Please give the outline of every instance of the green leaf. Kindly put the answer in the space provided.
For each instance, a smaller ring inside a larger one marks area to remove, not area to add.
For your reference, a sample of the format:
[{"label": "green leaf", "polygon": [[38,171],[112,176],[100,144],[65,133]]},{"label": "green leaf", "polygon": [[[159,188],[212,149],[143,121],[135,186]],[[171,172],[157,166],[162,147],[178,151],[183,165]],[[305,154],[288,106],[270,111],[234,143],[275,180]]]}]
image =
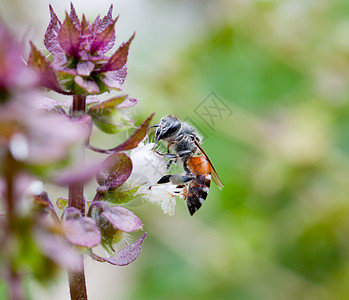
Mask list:
[{"label": "green leaf", "polygon": [[124,101],[127,97],[127,95],[122,95],[110,99],[93,106],[89,109],[89,113],[96,114],[102,114],[107,112],[111,112],[116,109],[116,107]]},{"label": "green leaf", "polygon": [[122,95],[105,101],[99,104],[92,106],[88,111],[88,113],[92,118],[93,123],[102,131],[111,134],[119,132],[133,127],[133,123],[122,114],[122,110],[117,107],[120,104],[127,98],[127,95]]},{"label": "green leaf", "polygon": [[[129,202],[133,200],[138,196],[137,192],[140,186],[132,187],[129,186],[125,184],[118,188],[114,191],[106,191],[108,192],[101,191],[100,194],[100,200],[115,204],[124,204]],[[99,193],[99,189],[97,189],[98,194]]]},{"label": "green leaf", "polygon": [[66,207],[68,203],[68,199],[67,198],[59,197],[56,201],[56,206],[60,209],[62,210],[66,208],[64,207]]},{"label": "green leaf", "polygon": [[62,71],[58,71],[57,74],[57,78],[61,87],[66,91],[72,92],[74,89],[74,80],[75,74],[72,73],[74,72]]}]

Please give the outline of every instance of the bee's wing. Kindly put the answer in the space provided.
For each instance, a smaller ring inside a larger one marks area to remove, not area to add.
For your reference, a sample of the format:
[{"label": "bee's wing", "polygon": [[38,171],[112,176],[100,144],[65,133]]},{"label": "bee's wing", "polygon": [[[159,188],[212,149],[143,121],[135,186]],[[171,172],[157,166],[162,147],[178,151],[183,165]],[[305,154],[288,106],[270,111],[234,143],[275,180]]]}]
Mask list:
[{"label": "bee's wing", "polygon": [[224,187],[222,182],[217,173],[208,156],[205,152],[200,143],[196,140],[194,140],[196,145],[204,155],[207,159],[211,167],[211,173],[213,182],[216,184],[219,189],[222,189]]}]

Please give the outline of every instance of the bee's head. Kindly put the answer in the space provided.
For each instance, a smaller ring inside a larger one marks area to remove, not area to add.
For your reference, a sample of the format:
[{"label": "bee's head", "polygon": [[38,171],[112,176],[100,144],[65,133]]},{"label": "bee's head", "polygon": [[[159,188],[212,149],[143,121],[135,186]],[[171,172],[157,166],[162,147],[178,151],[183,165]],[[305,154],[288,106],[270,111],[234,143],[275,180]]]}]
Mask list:
[{"label": "bee's head", "polygon": [[154,148],[159,140],[165,140],[173,138],[179,131],[181,127],[181,123],[180,122],[175,116],[169,115],[170,116],[166,116],[161,119],[158,125],[151,126],[150,128],[153,127],[157,127],[157,129],[155,135],[155,143]]}]

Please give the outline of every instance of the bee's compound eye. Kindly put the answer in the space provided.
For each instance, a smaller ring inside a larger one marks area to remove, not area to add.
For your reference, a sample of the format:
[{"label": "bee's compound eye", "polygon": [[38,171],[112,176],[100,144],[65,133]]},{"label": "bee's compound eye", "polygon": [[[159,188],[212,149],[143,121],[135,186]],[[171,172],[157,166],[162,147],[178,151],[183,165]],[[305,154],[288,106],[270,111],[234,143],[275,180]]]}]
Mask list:
[{"label": "bee's compound eye", "polygon": [[176,120],[171,123],[170,123],[168,128],[164,130],[166,131],[165,132],[164,135],[169,136],[173,135],[175,133],[180,129],[181,125],[181,123],[177,120]]}]

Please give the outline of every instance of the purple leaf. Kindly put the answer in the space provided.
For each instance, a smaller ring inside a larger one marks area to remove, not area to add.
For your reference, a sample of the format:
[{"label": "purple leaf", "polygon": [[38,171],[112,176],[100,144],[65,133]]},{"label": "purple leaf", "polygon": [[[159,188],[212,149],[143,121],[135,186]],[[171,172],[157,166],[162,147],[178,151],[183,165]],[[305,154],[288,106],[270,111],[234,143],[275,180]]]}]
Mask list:
[{"label": "purple leaf", "polygon": [[138,100],[136,99],[127,97],[124,101],[117,106],[117,108],[128,108],[133,106],[137,104],[138,102]]},{"label": "purple leaf", "polygon": [[114,27],[116,22],[118,18],[116,18],[107,28],[96,36],[91,46],[90,50],[92,54],[98,51],[100,51],[103,53],[107,52],[109,50],[113,47],[115,40],[115,31]]},{"label": "purple leaf", "polygon": [[77,74],[83,76],[89,76],[94,69],[95,65],[95,64],[89,61],[80,61],[77,65]]},{"label": "purple leaf", "polygon": [[66,12],[66,17],[64,22],[58,34],[58,40],[60,45],[65,52],[71,56],[75,58],[79,58],[80,35],[78,28],[75,26],[69,17],[67,13]]},{"label": "purple leaf", "polygon": [[133,232],[142,229],[142,223],[140,219],[133,213],[127,209],[123,207],[119,206],[109,207],[111,208],[107,211],[103,212],[101,215],[105,218],[112,224],[115,229],[118,229],[124,232]]},{"label": "purple leaf", "polygon": [[80,246],[91,248],[98,245],[101,241],[101,236],[99,231],[95,222],[92,218],[88,217],[82,217],[81,212],[77,209],[73,207],[69,207],[65,209],[63,217],[63,226],[65,234],[68,240],[73,244]]},{"label": "purple leaf", "polygon": [[59,44],[58,39],[58,33],[61,27],[61,23],[55,13],[51,5],[49,7],[50,11],[51,19],[46,31],[44,40],[44,44],[49,51],[54,54],[59,53],[57,52],[62,52],[62,49]]},{"label": "purple leaf", "polygon": [[139,239],[134,243],[125,247],[116,253],[116,255],[107,258],[101,257],[93,253],[91,254],[94,259],[101,262],[107,262],[114,265],[123,266],[127,265],[131,263],[136,260],[139,255],[141,250],[141,246],[144,240],[147,233],[144,233],[140,239]]},{"label": "purple leaf", "polygon": [[114,153],[133,149],[134,148],[143,140],[147,133],[149,125],[154,115],[154,114],[155,113],[151,114],[131,136],[131,137],[126,140],[125,142],[114,148],[106,150],[104,151],[108,151],[110,153]]},{"label": "purple leaf", "polygon": [[28,60],[28,65],[31,66],[38,75],[40,83],[43,86],[53,90],[59,93],[65,94],[65,93],[61,88],[56,77],[55,71],[54,70],[50,64],[50,63],[36,48],[33,44],[34,43],[30,42],[31,50]]},{"label": "purple leaf", "polygon": [[87,36],[91,34],[92,34],[91,29],[90,25],[89,27],[89,23],[86,19],[85,15],[83,13],[82,17],[81,28],[81,35],[83,36]]},{"label": "purple leaf", "polygon": [[115,71],[111,71],[105,72],[103,73],[101,79],[100,79],[103,84],[110,88],[118,90],[121,90],[121,87],[125,80],[127,73],[127,68],[126,63],[122,68]]},{"label": "purple leaf", "polygon": [[123,43],[119,49],[112,55],[107,63],[101,68],[100,72],[113,71],[117,70],[121,68],[126,64],[127,60],[130,43],[131,43],[135,35],[134,33],[129,40],[125,43]]},{"label": "purple leaf", "polygon": [[77,94],[85,94],[86,92],[90,94],[97,94],[101,91],[100,90],[97,83],[94,81],[85,79],[80,76],[75,76],[74,81],[77,86],[77,87],[74,89]]},{"label": "purple leaf", "polygon": [[96,32],[99,33],[105,30],[108,26],[114,22],[112,15],[113,7],[112,3],[109,9],[107,14],[102,20],[96,19],[95,26],[96,24]]},{"label": "purple leaf", "polygon": [[111,154],[102,164],[103,171],[96,178],[99,185],[104,186],[108,186],[110,191],[112,191],[121,186],[128,178],[132,172],[132,162],[130,158],[125,154],[123,153]]},{"label": "purple leaf", "polygon": [[71,3],[70,19],[75,26],[76,28],[80,29],[81,26],[80,23],[79,19],[76,13],[75,9],[73,5],[73,3]]},{"label": "purple leaf", "polygon": [[66,69],[67,61],[68,63],[67,57],[64,51],[62,49],[61,52],[55,53],[53,59],[52,64],[51,64],[54,69],[57,70],[57,71]]},{"label": "purple leaf", "polygon": [[87,96],[86,101],[86,105],[87,107],[95,105],[101,102],[100,101],[96,96]]}]

